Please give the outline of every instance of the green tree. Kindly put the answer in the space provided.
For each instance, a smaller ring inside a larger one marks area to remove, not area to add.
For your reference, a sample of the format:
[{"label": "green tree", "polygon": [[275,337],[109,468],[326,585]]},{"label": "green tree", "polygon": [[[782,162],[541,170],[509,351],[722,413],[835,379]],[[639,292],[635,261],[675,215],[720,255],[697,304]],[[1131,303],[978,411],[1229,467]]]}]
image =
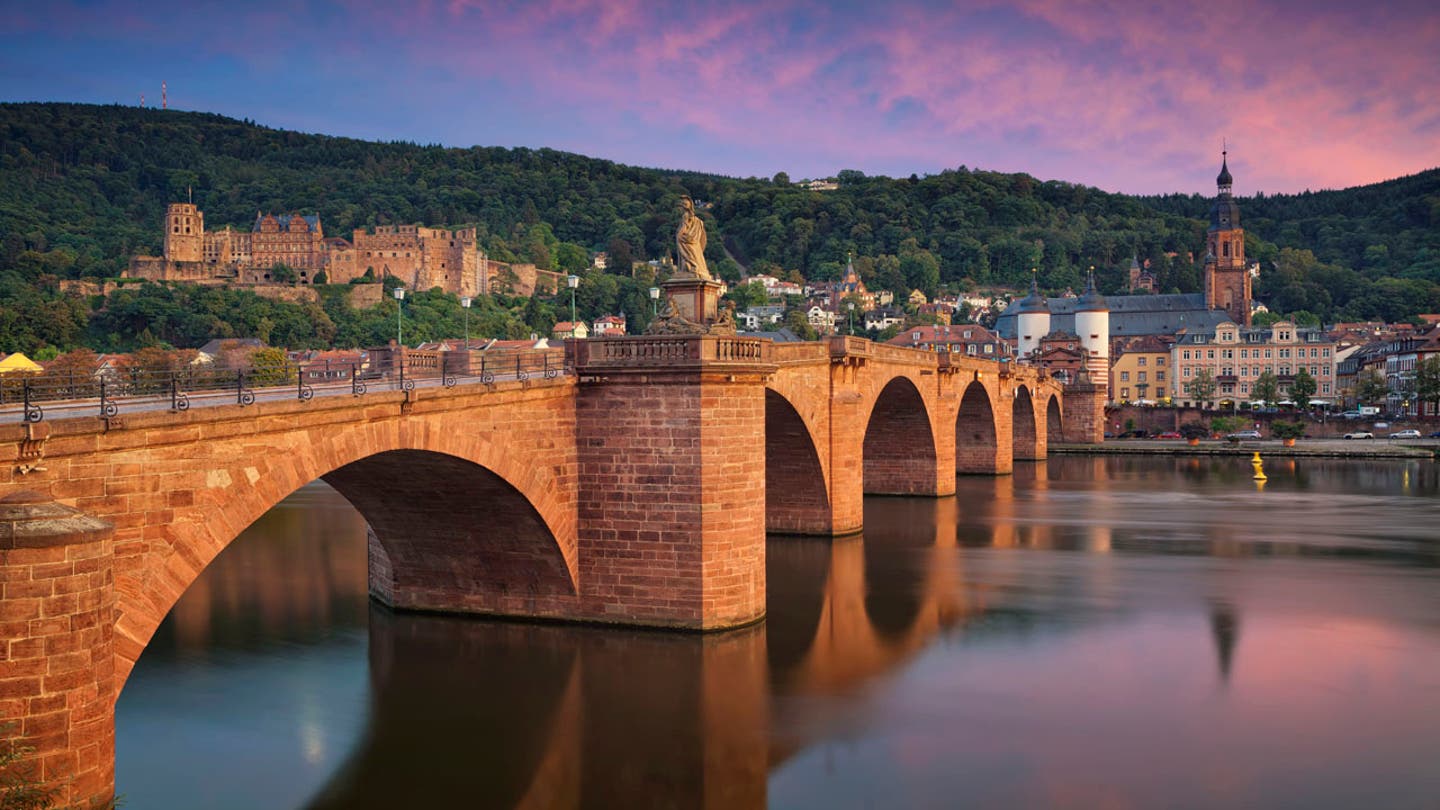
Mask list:
[{"label": "green tree", "polygon": [[1369,405],[1383,402],[1388,397],[1389,389],[1384,374],[1377,368],[1371,368],[1361,373],[1357,378],[1354,389],[1354,394],[1359,404]]},{"label": "green tree", "polygon": [[738,312],[743,312],[752,306],[766,304],[769,300],[768,295],[763,285],[757,282],[745,284],[731,287],[726,296],[735,303]]},{"label": "green tree", "polygon": [[818,336],[816,331],[810,323],[804,310],[796,308],[788,311],[784,318],[784,326],[798,336],[805,340],[816,340]]},{"label": "green tree", "polygon": [[1431,356],[1417,364],[1413,381],[1413,388],[1416,399],[1422,403],[1430,403],[1440,410],[1440,356]]},{"label": "green tree", "polygon": [[1274,408],[1280,399],[1280,391],[1277,376],[1271,371],[1267,369],[1261,373],[1252,386],[1251,393],[1252,399],[1262,400],[1267,408]]},{"label": "green tree", "polygon": [[297,369],[289,363],[285,350],[276,346],[258,350],[250,356],[251,368],[248,378],[251,384],[258,387],[282,385],[296,382]]},{"label": "green tree", "polygon": [[1201,368],[1192,380],[1184,385],[1184,389],[1198,405],[1204,406],[1210,403],[1214,398],[1217,386],[1212,374],[1207,368]]},{"label": "green tree", "polygon": [[1317,382],[1305,368],[1299,368],[1290,387],[1290,399],[1295,403],[1296,407],[1302,410],[1308,409],[1311,400],[1318,389]]}]

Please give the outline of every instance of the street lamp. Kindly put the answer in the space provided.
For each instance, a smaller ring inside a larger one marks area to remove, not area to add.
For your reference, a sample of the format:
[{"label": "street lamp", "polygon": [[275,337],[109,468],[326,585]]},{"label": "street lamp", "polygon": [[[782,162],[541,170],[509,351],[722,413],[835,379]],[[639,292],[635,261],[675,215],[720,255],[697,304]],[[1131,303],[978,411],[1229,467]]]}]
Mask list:
[{"label": "street lamp", "polygon": [[652,317],[658,316],[658,300],[661,290],[657,287],[651,286],[648,291],[650,299],[652,300]]},{"label": "street lamp", "polygon": [[578,276],[574,274],[567,275],[567,285],[571,292],[572,315],[571,320],[572,337],[575,336],[576,327],[575,326],[577,316],[576,315],[575,291],[578,286],[580,280]]},{"label": "street lamp", "polygon": [[848,317],[848,328],[849,334],[853,336],[853,323],[854,301],[847,301]]},{"label": "street lamp", "polygon": [[469,318],[469,313],[472,303],[472,298],[468,297],[461,297],[460,303],[465,312],[465,348],[468,352],[470,346],[468,322]]},{"label": "street lamp", "polygon": [[403,327],[402,323],[403,301],[405,297],[405,289],[402,287],[398,287],[393,290],[393,295],[397,302],[397,348],[403,346]]}]

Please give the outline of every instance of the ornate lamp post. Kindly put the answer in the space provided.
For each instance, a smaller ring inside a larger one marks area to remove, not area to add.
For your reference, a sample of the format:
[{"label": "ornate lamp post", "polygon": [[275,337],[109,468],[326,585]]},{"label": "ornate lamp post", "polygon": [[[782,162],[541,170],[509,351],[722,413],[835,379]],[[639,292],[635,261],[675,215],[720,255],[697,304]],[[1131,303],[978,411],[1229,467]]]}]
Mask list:
[{"label": "ornate lamp post", "polygon": [[854,301],[852,300],[847,302],[848,316],[848,332],[852,337],[854,333],[853,328],[853,323]]},{"label": "ornate lamp post", "polygon": [[460,303],[465,312],[465,325],[464,329],[465,341],[465,347],[468,352],[470,346],[469,329],[468,327],[469,313],[472,303],[472,298],[468,297],[461,297]]},{"label": "ornate lamp post", "polygon": [[571,292],[571,305],[572,315],[571,319],[572,331],[572,337],[575,336],[576,308],[575,290],[578,286],[580,280],[577,275],[571,274],[567,276],[567,285]]},{"label": "ornate lamp post", "polygon": [[658,316],[658,300],[661,290],[657,287],[653,286],[648,289],[649,296],[652,301],[652,317]]},{"label": "ornate lamp post", "polygon": [[397,302],[397,348],[403,345],[403,327],[402,323],[403,301],[405,297],[405,289],[402,287],[398,287],[393,290],[393,295]]}]

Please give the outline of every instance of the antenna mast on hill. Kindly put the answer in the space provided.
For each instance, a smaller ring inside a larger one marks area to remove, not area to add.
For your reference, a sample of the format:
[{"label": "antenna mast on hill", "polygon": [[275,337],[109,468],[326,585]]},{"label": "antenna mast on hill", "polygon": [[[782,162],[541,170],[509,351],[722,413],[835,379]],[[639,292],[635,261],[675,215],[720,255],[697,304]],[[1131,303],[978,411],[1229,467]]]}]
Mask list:
[{"label": "antenna mast on hill", "polygon": [[143,108],[145,107],[145,97],[144,93],[141,93],[139,99],[140,97],[140,107]]},{"label": "antenna mast on hill", "polygon": [[162,81],[162,109],[168,109],[167,87],[166,82]]}]

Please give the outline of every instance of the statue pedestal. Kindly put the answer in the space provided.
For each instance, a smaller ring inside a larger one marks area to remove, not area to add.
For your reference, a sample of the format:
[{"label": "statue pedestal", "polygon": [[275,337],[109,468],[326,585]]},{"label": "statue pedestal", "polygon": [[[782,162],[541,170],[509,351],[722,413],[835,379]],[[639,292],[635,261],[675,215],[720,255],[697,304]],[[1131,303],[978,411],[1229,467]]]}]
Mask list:
[{"label": "statue pedestal", "polygon": [[722,312],[719,303],[723,284],[717,281],[692,277],[673,278],[659,284],[665,292],[668,303],[660,317],[653,321],[647,332],[651,334],[709,334],[732,335],[736,333],[735,323],[729,312]]},{"label": "statue pedestal", "polygon": [[716,281],[696,278],[680,279],[671,278],[660,285],[677,313],[687,320],[702,324],[711,324],[719,319],[718,307],[722,284]]}]

